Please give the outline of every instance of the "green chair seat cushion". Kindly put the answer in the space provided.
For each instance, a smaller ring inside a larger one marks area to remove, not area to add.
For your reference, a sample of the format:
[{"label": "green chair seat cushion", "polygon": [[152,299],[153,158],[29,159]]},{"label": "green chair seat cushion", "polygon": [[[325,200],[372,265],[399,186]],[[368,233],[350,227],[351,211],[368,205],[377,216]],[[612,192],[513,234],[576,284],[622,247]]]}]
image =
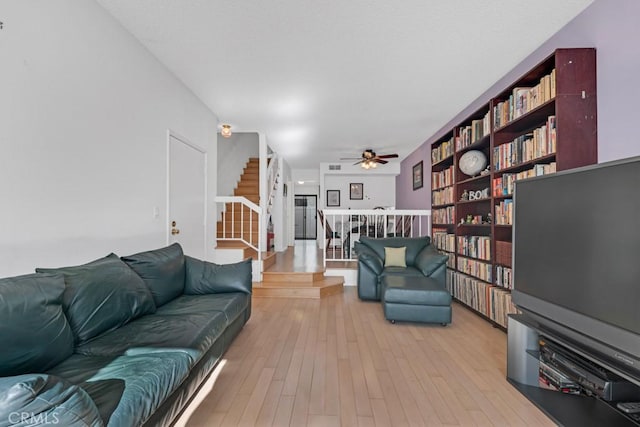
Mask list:
[{"label": "green chair seat cushion", "polygon": [[174,299],[183,293],[185,280],[185,261],[183,252],[181,247],[177,242],[169,246],[155,250],[147,251],[123,257],[122,260],[128,264],[144,281],[150,290],[157,308]]},{"label": "green chair seat cushion", "polygon": [[53,269],[39,268],[35,271],[42,272],[59,273],[63,275],[66,286],[63,296],[63,308],[76,338],[76,344],[81,344],[103,333],[117,328],[142,315],[154,312],[156,308],[151,293],[141,278],[113,253],[105,257],[83,265]]},{"label": "green chair seat cushion", "polygon": [[71,328],[63,312],[62,300],[65,289],[64,277],[60,274],[31,274],[10,278],[0,279],[0,342],[2,346],[0,353],[0,376],[7,376],[43,371],[58,364],[73,353],[74,339]]},{"label": "green chair seat cushion", "polygon": [[386,267],[382,272],[381,279],[386,276],[401,276],[416,277],[421,278],[419,277],[424,277],[423,273],[418,269],[414,267]]}]

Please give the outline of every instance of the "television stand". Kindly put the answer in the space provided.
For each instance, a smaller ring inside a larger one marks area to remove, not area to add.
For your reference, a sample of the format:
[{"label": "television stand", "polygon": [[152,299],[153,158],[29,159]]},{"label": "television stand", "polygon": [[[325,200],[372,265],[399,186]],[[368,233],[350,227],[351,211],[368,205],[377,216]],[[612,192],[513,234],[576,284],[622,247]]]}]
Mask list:
[{"label": "television stand", "polygon": [[[539,384],[539,341],[541,333],[534,324],[527,319],[526,315],[516,314],[508,317],[507,380],[550,418],[559,425],[570,426],[600,426],[617,427],[640,426],[640,422],[635,422],[631,417],[624,414],[615,407],[615,403],[602,400],[592,396],[568,394],[543,388]],[[601,365],[606,370],[607,366]]]}]

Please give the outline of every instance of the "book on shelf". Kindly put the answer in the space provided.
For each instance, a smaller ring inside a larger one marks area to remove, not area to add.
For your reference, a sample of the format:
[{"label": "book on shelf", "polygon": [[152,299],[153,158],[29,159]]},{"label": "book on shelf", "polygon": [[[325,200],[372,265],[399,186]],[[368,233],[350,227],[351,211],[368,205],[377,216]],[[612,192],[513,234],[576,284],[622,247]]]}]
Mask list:
[{"label": "book on shelf", "polygon": [[531,88],[529,87],[517,87],[513,89],[514,109],[513,115],[511,118],[511,120],[515,119],[521,116],[527,112],[527,106],[529,93]]},{"label": "book on shelf", "polygon": [[497,129],[520,117],[525,114],[556,97],[556,72],[554,68],[550,73],[540,78],[539,82],[534,87],[523,87],[519,86],[513,88],[508,98],[497,103],[494,107],[494,127]]},{"label": "book on shelf", "polygon": [[537,128],[532,131],[521,135],[515,138],[511,141],[495,147],[493,152],[494,170],[498,171],[537,159],[552,154],[556,153],[556,137],[555,116],[549,116],[545,124]]},{"label": "book on shelf", "polygon": [[444,187],[453,185],[454,183],[455,174],[454,167],[452,166],[442,171],[436,172],[432,172],[431,176],[432,184],[432,189],[439,189]]},{"label": "book on shelf", "polygon": [[508,196],[513,194],[514,182],[532,177],[555,173],[557,168],[556,162],[551,162],[547,164],[535,164],[532,168],[516,173],[505,173],[501,176],[493,179],[492,184],[492,193],[494,197]]},{"label": "book on shelf", "polygon": [[431,156],[432,164],[437,163],[453,155],[454,153],[454,138],[452,137],[448,140],[444,141],[439,145],[437,147],[433,148],[431,152]]},{"label": "book on shelf", "polygon": [[498,225],[512,225],[513,217],[513,199],[505,199],[495,206],[495,223]]}]

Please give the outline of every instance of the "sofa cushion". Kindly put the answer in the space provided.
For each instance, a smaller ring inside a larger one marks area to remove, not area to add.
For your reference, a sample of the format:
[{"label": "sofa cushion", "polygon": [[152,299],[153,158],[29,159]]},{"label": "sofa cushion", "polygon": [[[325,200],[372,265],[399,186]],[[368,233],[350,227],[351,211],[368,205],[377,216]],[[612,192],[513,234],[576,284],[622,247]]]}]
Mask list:
[{"label": "sofa cushion", "polygon": [[372,249],[380,259],[384,259],[385,253],[384,247],[393,247],[397,248],[402,247],[406,247],[406,262],[407,266],[413,266],[415,263],[415,258],[422,249],[430,244],[430,237],[426,236],[424,237],[406,238],[402,237],[382,238],[373,238],[365,236],[361,236],[360,241],[362,244]]},{"label": "sofa cushion", "polygon": [[[212,310],[202,304],[199,308],[193,307],[192,312],[188,308],[179,315],[175,315],[164,309],[168,314],[158,313],[138,319],[116,330],[112,331],[76,348],[76,353],[97,356],[110,356],[144,354],[160,351],[179,351],[187,354],[196,362],[220,336],[228,324],[224,312]],[[160,308],[162,309],[181,301],[186,296],[182,296]]]},{"label": "sofa cushion", "polygon": [[249,295],[242,293],[229,293],[213,295],[191,296],[184,295],[159,308],[155,314],[138,319],[116,330],[105,334],[76,348],[76,353],[97,356],[108,356],[141,354],[159,351],[181,351],[187,353],[196,361],[208,350],[224,331],[228,324],[245,310],[249,302]]},{"label": "sofa cushion", "polygon": [[177,297],[183,293],[185,280],[185,263],[183,251],[181,247],[177,242],[169,246],[154,250],[143,252],[128,256],[122,257],[122,260],[128,264],[144,281],[151,291],[154,300],[157,307],[161,306]]},{"label": "sofa cushion", "polygon": [[56,425],[74,427],[84,427],[88,426],[97,427],[104,425],[96,406],[87,393],[81,388],[59,377],[45,374],[26,374],[17,376],[0,378],[0,427],[17,426]]},{"label": "sofa cushion", "polygon": [[63,296],[63,307],[76,338],[77,344],[85,342],[104,332],[115,329],[142,315],[154,312],[156,308],[149,290],[141,279],[123,262],[113,253],[105,257],[83,265],[53,269],[37,268],[37,272],[54,272],[63,274],[66,286]]},{"label": "sofa cushion", "polygon": [[190,314],[205,314],[213,312],[222,312],[229,323],[235,320],[247,307],[250,303],[250,295],[245,293],[235,292],[237,293],[230,293],[210,295],[194,296],[185,295],[177,299],[170,304],[162,307],[158,314],[164,316],[176,316],[181,318]]},{"label": "sofa cushion", "polygon": [[65,289],[64,279],[61,274],[32,274],[10,278],[0,279],[0,341],[1,345],[0,356],[0,376],[6,376],[43,371],[59,363],[71,355],[73,351],[74,340],[71,328],[63,312],[62,302]]},{"label": "sofa cushion", "polygon": [[[84,388],[94,401],[110,426],[139,426],[145,422],[171,393],[178,388],[188,375],[193,361],[189,355],[183,352],[155,352],[152,353],[122,356],[87,356],[75,354],[47,373],[62,377]],[[118,404],[110,413],[100,407],[108,404],[112,409],[114,401]]]},{"label": "sofa cushion", "polygon": [[186,264],[186,277],[184,293],[188,295],[199,295],[230,292],[238,292],[251,293],[252,275],[252,260],[248,259],[237,263],[221,265],[196,259],[191,257],[185,256]]},{"label": "sofa cushion", "polygon": [[405,261],[406,253],[406,247],[403,246],[399,248],[389,247],[385,247],[384,267],[406,267],[406,259]]}]

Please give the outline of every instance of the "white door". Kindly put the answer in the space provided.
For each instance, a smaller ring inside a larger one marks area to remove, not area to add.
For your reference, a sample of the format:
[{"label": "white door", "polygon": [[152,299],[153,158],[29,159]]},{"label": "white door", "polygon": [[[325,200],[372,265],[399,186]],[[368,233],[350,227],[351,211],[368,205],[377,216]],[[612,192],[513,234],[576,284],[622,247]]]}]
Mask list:
[{"label": "white door", "polygon": [[206,152],[183,138],[169,132],[168,140],[168,244],[178,242],[182,247],[185,254],[200,259],[205,259],[206,228],[205,224],[206,212]]}]

